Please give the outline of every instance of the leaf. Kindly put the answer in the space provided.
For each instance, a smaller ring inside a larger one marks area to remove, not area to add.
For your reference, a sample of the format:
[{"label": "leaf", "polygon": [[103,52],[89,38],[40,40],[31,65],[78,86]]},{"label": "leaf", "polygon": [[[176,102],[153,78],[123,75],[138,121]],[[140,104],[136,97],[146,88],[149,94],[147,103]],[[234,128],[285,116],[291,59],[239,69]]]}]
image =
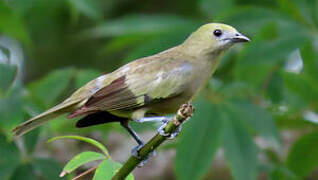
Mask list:
[{"label": "leaf", "polygon": [[56,160],[52,159],[36,158],[38,159],[34,159],[32,163],[34,167],[37,171],[41,177],[41,179],[50,180],[65,180],[68,178],[61,178],[59,177],[59,173],[62,168],[62,167]]},{"label": "leaf", "polygon": [[48,140],[48,143],[52,142],[56,140],[63,139],[74,139],[83,141],[89,143],[93,145],[102,151],[106,156],[106,157],[110,157],[110,156],[107,150],[104,145],[103,145],[97,141],[93,139],[85,137],[79,136],[57,136],[59,137],[55,137]]},{"label": "leaf", "polygon": [[29,164],[23,164],[25,165],[20,165],[14,172],[12,178],[11,176],[10,180],[33,180],[38,179],[36,175],[35,174],[33,167]]},{"label": "leaf", "polygon": [[162,15],[132,15],[126,16],[110,21],[104,23],[94,28],[84,32],[81,36],[96,38],[108,37],[117,36],[127,35],[144,34],[152,34],[157,33],[172,32],[170,31],[176,32],[180,30],[180,29],[189,28],[193,27],[198,22],[188,20],[178,16],[161,14]]},{"label": "leaf", "polygon": [[0,136],[0,160],[0,179],[5,180],[9,179],[15,170],[19,165],[20,161],[20,157],[19,152],[15,145],[11,142],[8,142],[8,141],[5,136],[1,135]]},{"label": "leaf", "polygon": [[305,24],[307,24],[306,20],[303,18],[301,13],[299,7],[297,7],[297,4],[290,0],[278,0],[278,5],[279,3],[280,9],[283,13],[284,12],[292,17]]},{"label": "leaf", "polygon": [[36,146],[38,138],[40,133],[40,129],[38,128],[36,129],[35,129],[31,131],[24,136],[24,143],[26,150],[28,154],[32,154]]},{"label": "leaf", "polygon": [[318,156],[315,155],[318,153],[318,132],[314,132],[303,136],[295,142],[290,151],[287,157],[287,162],[286,160],[287,167],[291,170],[299,177],[304,178],[308,176],[311,172],[317,168],[318,164]]},{"label": "leaf", "polygon": [[[306,35],[300,31],[296,36],[280,35],[280,32],[277,37],[273,39],[269,39],[262,36],[268,36],[266,35],[260,36],[251,42],[241,53],[239,57],[238,62],[234,70],[235,75],[239,80],[243,80],[248,82],[258,88],[262,87],[264,83],[275,68],[287,60],[290,54],[299,47],[306,43]],[[279,29],[278,27],[277,31],[285,31],[286,27]],[[296,28],[291,26],[288,28]]]},{"label": "leaf", "polygon": [[276,115],[275,117],[275,121],[279,129],[298,130],[311,128],[316,127],[318,127],[318,125],[317,124],[310,121],[304,119],[302,113],[298,113],[295,115],[291,112],[287,112],[286,114],[282,115]]},{"label": "leaf", "polygon": [[288,90],[296,94],[300,97],[304,99],[309,102],[316,102],[318,99],[318,86],[315,79],[312,78],[306,74],[298,74],[286,72],[282,72],[283,77],[286,87],[287,85]]},{"label": "leaf", "polygon": [[24,118],[23,103],[22,98],[24,93],[23,89],[16,87],[17,88],[12,88],[7,96],[0,98],[0,129],[1,131],[6,133],[7,137],[7,138],[12,139],[13,137],[11,130],[14,126],[18,125]]},{"label": "leaf", "polygon": [[73,13],[77,14],[79,12],[85,15],[90,18],[95,20],[97,19],[101,19],[102,17],[102,9],[100,8],[100,4],[95,0],[69,0],[70,5],[73,11]]},{"label": "leaf", "polygon": [[248,134],[248,130],[244,127],[242,123],[238,121],[235,121],[235,114],[227,113],[229,119],[225,121],[223,141],[223,145],[226,159],[229,166],[234,179],[239,180],[255,180],[257,176],[258,162],[257,158],[258,150],[250,134]]},{"label": "leaf", "polygon": [[96,78],[100,75],[102,74],[99,71],[86,69],[87,70],[80,70],[76,73],[75,84],[76,88],[80,88],[81,87],[90,81]]},{"label": "leaf", "polygon": [[[240,58],[242,65],[253,65],[276,64],[276,63],[281,61],[282,58],[286,58],[289,54],[300,46],[305,43],[305,37],[300,34],[300,35],[288,37],[282,37],[277,39],[271,40],[261,40],[263,39],[258,40],[256,39],[253,43],[252,41],[253,46],[251,45],[243,51],[240,57]],[[297,44],[290,44],[294,42],[297,42]]]},{"label": "leaf", "polygon": [[299,180],[294,173],[290,171],[287,167],[280,165],[278,165],[270,172],[269,177],[270,175],[270,180]]},{"label": "leaf", "polygon": [[0,32],[1,32],[6,35],[13,37],[27,44],[31,43],[30,42],[30,39],[25,28],[22,20],[18,15],[18,14],[13,11],[10,7],[6,5],[5,1],[0,1]]},{"label": "leaf", "polygon": [[[17,74],[17,66],[15,65],[5,64],[0,62],[0,93],[2,92],[6,92],[11,86],[14,81]],[[1,54],[1,49],[0,52]]]},{"label": "leaf", "polygon": [[308,0],[304,1],[293,1],[296,5],[300,11],[302,15],[307,21],[310,25],[318,27],[318,19],[317,10],[318,4],[317,0]]},{"label": "leaf", "polygon": [[260,133],[260,135],[267,139],[272,140],[277,143],[280,143],[278,130],[275,124],[274,120],[270,114],[261,108],[246,101],[237,100],[233,100],[228,104],[227,113],[229,113],[232,115],[231,120],[234,121],[240,121],[247,124],[247,125],[255,130]]},{"label": "leaf", "polygon": [[68,69],[57,70],[48,74],[48,75],[43,78],[28,85],[28,88],[30,92],[32,97],[41,102],[47,108],[54,105],[56,100],[57,100],[66,89],[69,85],[74,73],[74,69],[70,68],[66,68]]},{"label": "leaf", "polygon": [[282,101],[283,97],[283,93],[284,83],[283,79],[279,73],[278,72],[274,72],[270,78],[270,82],[269,82],[266,90],[266,94],[269,99],[275,104],[277,104]]},{"label": "leaf", "polygon": [[209,16],[216,17],[225,12],[226,12],[233,9],[232,8],[234,4],[233,0],[225,0],[221,1],[215,0],[200,0],[200,7],[203,12],[207,15]]},{"label": "leaf", "polygon": [[[109,160],[105,160],[101,162],[96,170],[94,175],[93,180],[110,180],[120,168],[122,165],[113,161]],[[134,180],[134,177],[132,173],[130,173],[126,179],[127,180]]]},{"label": "leaf", "polygon": [[79,154],[74,157],[67,163],[63,169],[63,170],[60,176],[62,177],[63,176],[68,173],[70,173],[79,167],[89,162],[99,160],[103,160],[107,158],[102,154],[95,152],[87,151]]},{"label": "leaf", "polygon": [[301,47],[301,54],[303,61],[304,69],[304,73],[316,80],[318,79],[318,72],[317,74],[318,66],[318,54],[315,50],[311,43],[307,43],[302,49]]},{"label": "leaf", "polygon": [[0,98],[3,96],[7,96],[7,94],[11,87],[12,87],[15,80],[18,72],[17,69],[18,69],[17,65],[13,64],[10,64],[10,60],[9,59],[10,55],[10,51],[8,49],[4,48],[2,48],[1,44],[1,40],[0,42],[0,83]]},{"label": "leaf", "polygon": [[200,99],[197,105],[196,110],[194,116],[185,126],[179,139],[179,142],[177,146],[176,163],[176,170],[178,179],[186,180],[189,179],[189,180],[202,179],[207,172],[211,166],[212,161],[215,153],[221,142],[221,138],[223,126],[222,124],[223,120],[220,111],[219,107],[208,102],[206,100]]}]

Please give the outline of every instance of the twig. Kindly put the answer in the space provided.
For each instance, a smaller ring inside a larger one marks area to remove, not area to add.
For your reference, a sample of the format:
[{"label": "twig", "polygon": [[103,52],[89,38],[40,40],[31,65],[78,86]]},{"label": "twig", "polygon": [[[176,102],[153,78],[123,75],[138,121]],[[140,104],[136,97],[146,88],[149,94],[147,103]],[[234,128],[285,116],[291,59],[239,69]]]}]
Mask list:
[{"label": "twig", "polygon": [[[168,138],[164,136],[163,136],[158,133],[140,149],[139,154],[140,158],[134,157],[136,156],[131,156],[127,161],[119,170],[112,179],[113,180],[124,180],[143,160],[161,144]],[[191,104],[183,104],[179,109],[177,114],[171,119],[164,129],[165,133],[169,134],[173,132],[186,120],[190,117],[192,116],[194,110]]]},{"label": "twig", "polygon": [[77,180],[82,177],[96,170],[98,166],[95,166],[85,171],[72,179],[73,180]]}]

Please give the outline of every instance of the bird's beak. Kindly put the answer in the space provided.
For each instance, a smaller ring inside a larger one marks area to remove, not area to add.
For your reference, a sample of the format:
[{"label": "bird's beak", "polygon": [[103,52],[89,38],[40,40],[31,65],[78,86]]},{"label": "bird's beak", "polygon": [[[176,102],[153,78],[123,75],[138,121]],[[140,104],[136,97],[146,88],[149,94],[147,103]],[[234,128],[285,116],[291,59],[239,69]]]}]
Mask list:
[{"label": "bird's beak", "polygon": [[234,36],[234,37],[231,38],[231,41],[235,43],[248,42],[250,42],[250,39],[246,36],[242,34],[238,33],[237,32]]}]

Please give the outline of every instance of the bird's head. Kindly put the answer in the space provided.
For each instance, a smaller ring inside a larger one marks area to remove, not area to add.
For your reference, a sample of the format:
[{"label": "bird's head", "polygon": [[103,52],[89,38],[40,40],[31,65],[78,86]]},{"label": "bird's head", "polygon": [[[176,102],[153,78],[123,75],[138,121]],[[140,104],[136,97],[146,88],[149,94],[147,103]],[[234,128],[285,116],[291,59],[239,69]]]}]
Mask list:
[{"label": "bird's head", "polygon": [[196,31],[190,35],[188,39],[183,43],[183,45],[192,51],[196,51],[199,54],[219,54],[230,48],[233,45],[237,43],[245,42],[249,42],[250,40],[249,38],[239,32],[234,28],[230,26],[225,24],[215,23],[210,23],[202,26]]}]

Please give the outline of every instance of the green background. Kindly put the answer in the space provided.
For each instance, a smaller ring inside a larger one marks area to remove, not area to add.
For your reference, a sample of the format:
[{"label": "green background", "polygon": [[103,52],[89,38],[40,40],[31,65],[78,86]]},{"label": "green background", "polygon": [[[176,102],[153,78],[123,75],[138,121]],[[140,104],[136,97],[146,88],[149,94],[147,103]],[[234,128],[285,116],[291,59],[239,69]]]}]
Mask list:
[{"label": "green background", "polygon": [[[178,179],[182,180],[209,179],[215,180],[222,179],[250,180],[257,179],[318,179],[318,4],[317,0],[180,0],[171,1],[151,0],[13,0],[0,0],[0,180],[36,179],[45,180],[58,180],[64,164],[77,154],[86,150],[98,151],[88,144],[72,140],[59,141],[47,145],[46,141],[51,137],[70,134],[91,137],[106,145],[114,160],[123,163],[135,145],[131,139],[118,124],[110,124],[78,130],[74,127],[75,121],[61,117],[25,136],[21,139],[14,141],[10,130],[20,123],[60,102],[77,88],[103,73],[110,72],[134,59],[154,54],[179,44],[193,31],[201,25],[210,22],[221,22],[232,25],[241,32],[251,38],[252,42],[232,48],[223,59],[213,78],[195,104],[196,111],[194,117],[185,124],[178,139],[165,144],[158,151],[158,156],[151,159],[147,165],[134,171],[135,179]],[[134,124],[135,128],[144,136],[155,132],[156,124]],[[93,165],[89,164],[64,178],[69,179]],[[103,162],[103,167],[107,168],[109,164]]]}]

